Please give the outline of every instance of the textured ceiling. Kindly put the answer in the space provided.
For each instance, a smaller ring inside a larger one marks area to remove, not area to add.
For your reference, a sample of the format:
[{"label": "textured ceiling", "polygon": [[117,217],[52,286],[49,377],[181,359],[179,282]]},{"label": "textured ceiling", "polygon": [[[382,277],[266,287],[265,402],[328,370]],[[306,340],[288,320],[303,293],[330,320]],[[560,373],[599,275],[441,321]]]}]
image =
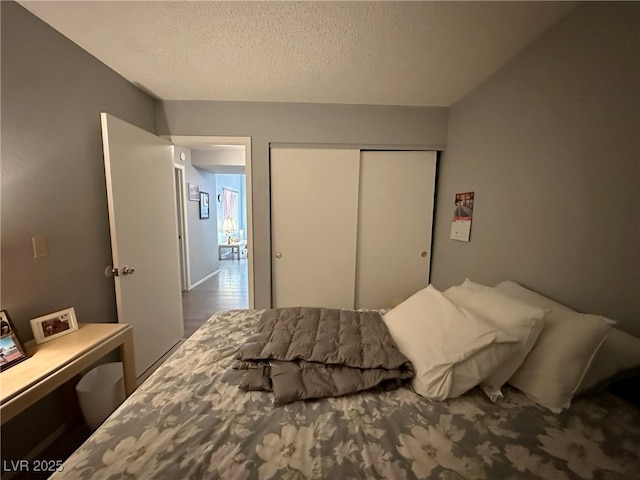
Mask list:
[{"label": "textured ceiling", "polygon": [[575,6],[575,2],[518,1],[514,2],[431,2],[365,1],[287,2],[281,1],[233,2],[73,1],[18,1],[27,9],[127,79],[154,96],[166,100],[216,100],[434,106],[449,106],[489,76]]}]

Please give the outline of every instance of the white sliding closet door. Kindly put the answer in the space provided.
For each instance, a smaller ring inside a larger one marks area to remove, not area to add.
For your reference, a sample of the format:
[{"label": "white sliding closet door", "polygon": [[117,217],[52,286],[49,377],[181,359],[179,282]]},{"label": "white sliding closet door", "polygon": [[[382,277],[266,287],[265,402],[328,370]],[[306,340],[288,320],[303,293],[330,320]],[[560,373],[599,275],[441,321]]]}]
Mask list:
[{"label": "white sliding closet door", "polygon": [[359,158],[360,150],[285,148],[271,148],[270,168],[271,178],[272,278],[272,307],[297,306],[319,306],[335,308],[350,308],[354,306]]},{"label": "white sliding closet door", "polygon": [[356,291],[355,308],[388,308],[400,302],[429,284],[436,167],[436,151],[362,151],[361,156],[360,189],[357,258]]}]

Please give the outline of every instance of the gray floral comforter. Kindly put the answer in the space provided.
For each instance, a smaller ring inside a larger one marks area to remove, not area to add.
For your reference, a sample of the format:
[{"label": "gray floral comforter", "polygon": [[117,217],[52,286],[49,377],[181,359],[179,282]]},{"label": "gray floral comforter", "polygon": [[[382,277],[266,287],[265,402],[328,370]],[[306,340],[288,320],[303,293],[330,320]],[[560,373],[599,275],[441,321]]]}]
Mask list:
[{"label": "gray floral comforter", "polygon": [[371,479],[629,479],[640,478],[640,410],[607,393],[575,401],[570,410],[558,416],[536,406],[515,390],[507,390],[503,403],[493,404],[475,390],[460,398],[439,403],[426,402],[406,387],[386,392],[370,392],[274,407],[272,393],[240,391],[237,386],[243,373],[232,369],[233,356],[263,311],[225,311],[215,315],[174,353],[67,461],[53,479],[247,479]]}]

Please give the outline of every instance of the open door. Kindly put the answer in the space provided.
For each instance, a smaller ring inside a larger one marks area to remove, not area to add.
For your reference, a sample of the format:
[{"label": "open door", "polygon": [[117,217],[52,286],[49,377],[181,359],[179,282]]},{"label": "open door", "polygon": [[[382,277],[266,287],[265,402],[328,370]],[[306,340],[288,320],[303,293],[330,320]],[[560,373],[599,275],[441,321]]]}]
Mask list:
[{"label": "open door", "polygon": [[101,113],[105,169],[118,321],[133,325],[136,372],[138,377],[177,343],[183,335],[183,323],[174,175],[172,143],[108,114]]}]

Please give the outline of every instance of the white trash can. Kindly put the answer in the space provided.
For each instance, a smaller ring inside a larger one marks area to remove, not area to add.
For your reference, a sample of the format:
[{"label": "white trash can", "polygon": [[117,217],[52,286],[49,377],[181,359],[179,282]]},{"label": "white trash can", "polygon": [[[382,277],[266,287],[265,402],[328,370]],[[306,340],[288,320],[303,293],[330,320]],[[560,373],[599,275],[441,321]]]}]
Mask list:
[{"label": "white trash can", "polygon": [[93,430],[100,426],[113,411],[124,401],[125,397],[122,362],[113,362],[97,366],[85,374],[76,386],[76,390],[83,415],[88,426]]}]

